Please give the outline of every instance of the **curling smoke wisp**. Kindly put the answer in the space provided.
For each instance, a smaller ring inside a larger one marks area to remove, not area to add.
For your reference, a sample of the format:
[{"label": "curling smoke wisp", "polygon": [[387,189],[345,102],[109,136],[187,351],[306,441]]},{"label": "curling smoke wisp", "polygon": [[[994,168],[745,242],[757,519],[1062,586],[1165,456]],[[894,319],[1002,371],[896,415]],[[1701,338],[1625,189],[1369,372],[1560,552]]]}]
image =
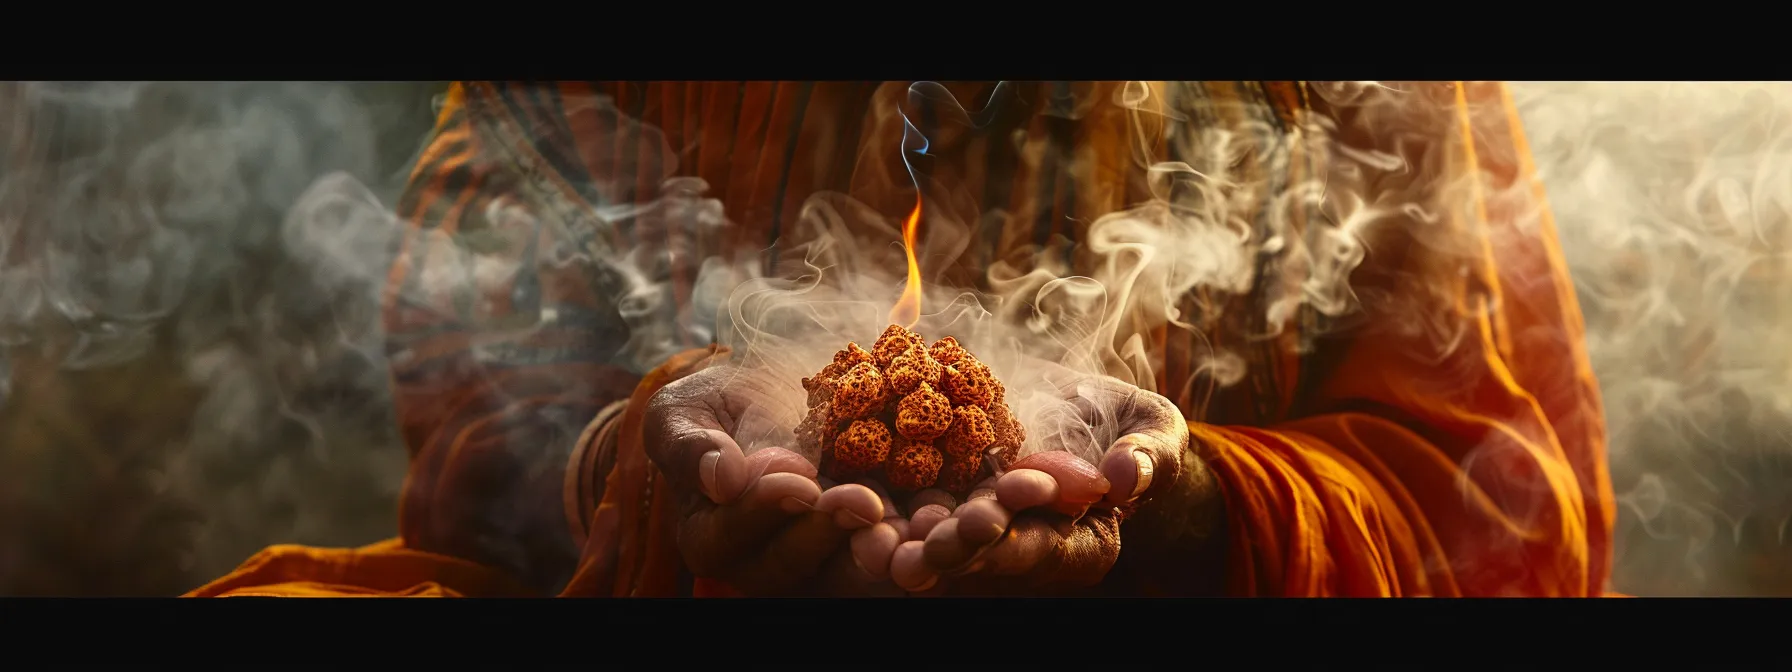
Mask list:
[{"label": "curling smoke wisp", "polygon": [[[404,236],[402,190],[433,121],[424,90],[324,84],[16,83],[0,93],[0,408],[0,538],[29,540],[0,546],[0,593],[179,593],[274,542],[361,544],[389,536],[407,457],[396,432],[389,369],[423,352],[383,332],[380,307],[394,299],[446,321],[469,313],[489,340],[475,344],[482,366],[507,363],[513,342],[581,324],[623,343],[605,362],[640,374],[684,348],[718,341],[781,382],[743,424],[743,446],[787,445],[804,403],[798,382],[850,339],[866,345],[890,322],[965,342],[1006,382],[1033,449],[1093,452],[1113,438],[1062,405],[1052,371],[1107,375],[1160,392],[1203,420],[1216,399],[1247,385],[1271,345],[1308,353],[1342,329],[1418,336],[1417,360],[1442,363],[1466,336],[1444,307],[1456,299],[1423,282],[1351,283],[1370,255],[1414,247],[1434,252],[1440,268],[1477,253],[1446,233],[1462,195],[1477,190],[1495,208],[1514,201],[1482,176],[1450,170],[1460,158],[1426,140],[1454,119],[1449,92],[1430,84],[1311,83],[1306,95],[1352,113],[1335,118],[1278,116],[1263,91],[1233,82],[1005,83],[982,90],[924,81],[878,88],[853,187],[809,195],[772,250],[721,250],[714,243],[734,229],[729,207],[674,162],[624,158],[577,186],[595,208],[518,179],[462,206],[476,226]],[[1642,594],[1792,593],[1786,530],[1792,507],[1792,355],[1786,355],[1787,217],[1792,211],[1792,87],[1784,84],[1552,84],[1512,85],[1588,324],[1587,348],[1605,396],[1614,486],[1620,499],[1615,589]],[[660,148],[627,156],[674,156],[663,133],[595,95],[561,102],[613,129],[617,146]],[[1057,184],[1023,182],[1008,193],[983,182],[992,145],[1012,149],[1014,174],[1063,176]],[[385,283],[400,257],[450,259],[397,291]],[[542,298],[588,287],[609,314],[580,313]],[[560,435],[577,436],[587,417],[542,417]],[[481,154],[471,165],[490,170],[508,158]],[[107,562],[151,568],[134,577]],[[1536,233],[1522,226],[1499,246]]]}]

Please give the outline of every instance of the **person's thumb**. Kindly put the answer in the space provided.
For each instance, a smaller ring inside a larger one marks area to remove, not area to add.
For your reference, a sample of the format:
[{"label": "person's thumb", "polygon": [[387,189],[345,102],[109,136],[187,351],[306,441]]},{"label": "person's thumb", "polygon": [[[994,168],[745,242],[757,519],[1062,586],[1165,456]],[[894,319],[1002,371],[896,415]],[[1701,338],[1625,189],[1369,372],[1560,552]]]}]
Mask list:
[{"label": "person's thumb", "polygon": [[1174,483],[1180,475],[1183,451],[1187,448],[1189,440],[1188,428],[1181,414],[1169,400],[1152,393],[1140,391],[1123,421],[1128,433],[1117,439],[1100,461],[1099,471],[1111,485],[1105,496],[1110,504],[1121,505],[1138,501],[1154,489],[1160,489]]}]

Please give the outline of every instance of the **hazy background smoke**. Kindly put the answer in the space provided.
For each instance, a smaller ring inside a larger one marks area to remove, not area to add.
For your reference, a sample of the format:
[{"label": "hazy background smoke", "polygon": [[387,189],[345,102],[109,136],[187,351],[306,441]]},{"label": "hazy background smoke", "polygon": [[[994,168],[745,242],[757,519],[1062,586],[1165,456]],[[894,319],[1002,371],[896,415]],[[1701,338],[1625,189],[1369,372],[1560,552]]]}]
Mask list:
[{"label": "hazy background smoke", "polygon": [[[372,282],[383,280],[391,233],[350,217],[305,217],[293,207],[313,189],[393,203],[433,121],[431,103],[441,84],[207,83],[6,83],[0,97],[0,171],[0,363],[0,439],[0,595],[169,595],[188,591],[272,542],[358,544],[393,535],[405,455],[396,438]],[[334,223],[334,231],[306,230],[309,222]]]},{"label": "hazy background smoke", "polygon": [[1549,196],[1587,320],[1589,352],[1603,391],[1610,435],[1612,477],[1620,502],[1615,586],[1641,594],[1782,595],[1792,593],[1792,548],[1786,535],[1792,514],[1792,315],[1792,267],[1788,263],[1792,208],[1792,85],[1781,83],[1542,83],[1512,86]]},{"label": "hazy background smoke", "polygon": [[[176,595],[220,574],[268,543],[354,545],[392,536],[405,457],[394,430],[375,298],[395,232],[370,204],[390,208],[428,132],[439,84],[0,84],[0,331],[0,595]],[[1621,498],[1615,589],[1641,594],[1784,594],[1792,591],[1784,534],[1792,508],[1792,352],[1784,348],[1786,203],[1792,201],[1785,113],[1792,110],[1792,84],[1553,84],[1513,85],[1587,313],[1591,354],[1607,398],[1614,483]],[[818,228],[830,223],[826,209],[809,213]],[[702,301],[722,303],[719,286]]]}]

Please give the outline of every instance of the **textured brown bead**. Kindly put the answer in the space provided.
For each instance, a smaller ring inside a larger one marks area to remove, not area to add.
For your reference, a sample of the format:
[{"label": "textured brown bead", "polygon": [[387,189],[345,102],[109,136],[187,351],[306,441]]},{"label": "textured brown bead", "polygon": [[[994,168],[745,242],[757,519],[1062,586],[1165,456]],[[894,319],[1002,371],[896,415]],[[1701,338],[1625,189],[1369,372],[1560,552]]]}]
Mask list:
[{"label": "textured brown bead", "polygon": [[955,406],[970,406],[987,407],[993,399],[993,378],[989,369],[980,362],[966,357],[953,366],[947,366],[942,377],[942,387]]},{"label": "textured brown bead", "polygon": [[995,432],[988,416],[982,409],[972,406],[960,406],[953,408],[953,421],[942,441],[942,447],[947,455],[955,459],[966,459],[980,456],[995,440]]},{"label": "textured brown bead", "polygon": [[894,358],[884,372],[887,382],[897,394],[904,395],[913,391],[922,384],[937,385],[943,372],[943,366],[933,359],[926,349],[917,343],[911,346],[905,353]]},{"label": "textured brown bead", "polygon": [[820,455],[820,475],[838,481],[877,475],[893,490],[908,491],[940,486],[960,497],[989,475],[984,456],[993,446],[1005,462],[1012,462],[1026,434],[1003,399],[1006,392],[989,369],[951,336],[928,345],[921,335],[895,324],[887,328],[868,351],[850,342],[814,377],[801,379],[810,409],[796,429],[797,444],[808,455]]},{"label": "textured brown bead", "polygon": [[936,485],[957,497],[961,498],[984,478],[984,462],[981,454],[964,458],[952,457],[948,459],[939,476]]},{"label": "textured brown bead", "polygon": [[836,464],[849,473],[863,473],[874,469],[889,457],[893,442],[893,437],[883,422],[873,419],[861,419],[853,422],[836,438],[833,453]]},{"label": "textured brown bead", "polygon": [[990,406],[989,416],[995,436],[993,445],[1002,448],[1001,457],[1004,464],[1011,463],[1017,458],[1019,449],[1026,439],[1026,433],[1024,428],[1007,405],[998,401]]},{"label": "textured brown bead", "polygon": [[925,347],[925,341],[913,332],[898,325],[890,325],[874,344],[871,353],[875,364],[881,368],[887,368],[895,358],[907,352],[912,346],[919,345]]},{"label": "textured brown bead", "polygon": [[836,418],[842,420],[859,418],[879,410],[885,401],[885,393],[882,375],[872,363],[866,362],[858,364],[837,379],[834,386],[834,392],[831,400]]},{"label": "textured brown bead", "polygon": [[954,410],[946,396],[934,390],[930,385],[923,383],[917,389],[904,397],[897,409],[896,428],[901,435],[909,439],[919,441],[930,441],[947,432],[953,422]]},{"label": "textured brown bead", "polygon": [[936,482],[943,463],[943,458],[938,450],[925,443],[908,442],[894,451],[885,467],[888,484],[896,490],[917,490],[933,486]]}]

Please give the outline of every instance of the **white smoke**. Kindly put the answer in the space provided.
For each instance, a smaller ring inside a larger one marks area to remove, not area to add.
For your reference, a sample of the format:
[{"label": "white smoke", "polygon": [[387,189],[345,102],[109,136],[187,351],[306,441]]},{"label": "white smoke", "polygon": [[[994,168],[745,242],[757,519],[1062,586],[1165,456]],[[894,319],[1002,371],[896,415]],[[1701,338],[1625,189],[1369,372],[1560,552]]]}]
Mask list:
[{"label": "white smoke", "polygon": [[[272,542],[358,544],[389,535],[406,457],[395,436],[378,298],[399,232],[391,208],[431,120],[416,87],[403,105],[367,97],[374,87],[305,83],[259,84],[7,84],[0,99],[0,300],[0,538],[48,540],[79,522],[92,532],[71,543],[0,544],[0,593],[181,592]],[[1784,528],[1792,513],[1785,482],[1792,414],[1792,357],[1783,350],[1788,159],[1792,88],[1782,84],[1529,84],[1513,86],[1588,320],[1588,346],[1605,395],[1620,516],[1615,589],[1645,594],[1755,594],[1787,591]],[[1244,102],[1230,108],[1201,101],[1193,83],[1073,85],[1039,104],[1036,114],[1073,121],[1118,108],[1146,181],[1091,219],[1084,238],[980,258],[990,228],[1039,216],[972,199],[946,168],[955,137],[972,137],[988,119],[935,88],[919,87],[906,112],[928,105],[946,121],[929,128],[934,154],[910,174],[884,176],[896,190],[920,187],[928,207],[921,262],[930,274],[922,333],[957,336],[994,365],[1037,430],[1050,406],[1028,406],[1029,357],[1149,385],[1165,364],[1145,343],[1155,328],[1178,329],[1197,339],[1223,323],[1254,325],[1250,339],[1267,339],[1304,313],[1347,319],[1365,306],[1448,347],[1453,334],[1423,320],[1423,302],[1361,294],[1346,282],[1379,226],[1436,219],[1407,198],[1438,157],[1402,152],[1403,138],[1362,133],[1429,110],[1374,82],[1314,85],[1315,96],[1363,110],[1349,123],[1282,126]],[[487,219],[522,218],[570,228],[537,262],[589,272],[631,329],[617,363],[640,372],[685,344],[715,340],[742,348],[748,362],[790,372],[787,399],[769,403],[761,443],[781,442],[802,399],[797,384],[846,341],[875,339],[903,282],[899,219],[840,193],[813,195],[768,270],[763,259],[710,257],[690,243],[729,226],[701,183],[674,178],[648,204],[555,218],[527,198],[494,203]],[[1198,353],[1190,389],[1159,391],[1194,405],[1248,373],[1240,353],[1216,346]],[[1098,181],[1079,148],[1023,136],[1021,157],[1067,159],[1078,183]],[[667,231],[633,250],[590,245],[597,233]],[[644,143],[659,135],[597,99],[566,101],[599,109]],[[672,261],[703,269],[684,303],[671,292]],[[592,186],[613,202],[632,201],[634,165],[624,186],[600,174]],[[476,279],[494,281],[519,270],[496,258],[470,260]],[[904,119],[891,108],[872,116],[899,140]],[[150,576],[124,578],[107,561],[156,567]],[[943,270],[970,258],[987,274],[966,278]]]},{"label": "white smoke", "polygon": [[[982,101],[960,101],[937,83],[908,85],[900,114],[883,111],[868,136],[902,152],[908,171],[866,188],[921,196],[923,315],[915,330],[931,339],[952,335],[992,366],[1030,437],[1023,454],[1051,445],[1095,459],[1115,425],[1098,419],[1089,427],[1059,427],[1071,414],[1048,370],[1110,376],[1153,390],[1166,363],[1153,338],[1188,339],[1201,344],[1182,390],[1159,390],[1199,415],[1211,390],[1237,384],[1247,371],[1243,349],[1275,336],[1304,311],[1345,318],[1363,309],[1348,280],[1378,229],[1430,223],[1428,193],[1460,187],[1442,182],[1441,151],[1403,152],[1404,135],[1371,133],[1377,125],[1430,120],[1451,109],[1428,94],[1354,82],[1324,88],[1317,93],[1360,112],[1346,129],[1321,118],[1288,125],[1258,99],[1203,95],[1197,83],[1078,84],[1033,101],[1004,84]],[[765,401],[749,448],[791,444],[791,432],[804,407],[798,381],[818,370],[850,340],[867,347],[889,322],[886,314],[903,288],[906,265],[899,242],[901,213],[882,213],[846,194],[814,195],[778,247],[785,266],[739,289],[719,319],[719,341],[741,353],[747,366],[771,370],[777,393]],[[1093,203],[1121,209],[1077,212],[1094,219],[1073,240],[1060,236],[1044,247],[1024,243],[997,253],[981,278],[960,273],[987,252],[969,244],[995,229],[1009,239],[1011,222],[1034,222],[1040,213],[979,201],[965,183],[972,168],[955,153],[994,133],[1003,106],[1099,127],[1106,122],[1120,128],[1121,159],[1142,168],[1140,183],[1101,185],[1113,158],[1073,139],[1035,131],[1014,131],[1022,168],[1048,171],[1055,162]],[[1432,324],[1430,303],[1376,297],[1368,309],[1393,329],[1416,328],[1434,336],[1440,353],[1453,345],[1454,334]],[[1233,343],[1214,347],[1206,337],[1222,327],[1233,330]],[[1420,231],[1413,238],[1444,249],[1455,242]],[[1084,437],[1068,446],[1059,438],[1073,435]],[[1140,195],[1130,204],[1121,191]]]},{"label": "white smoke", "polygon": [[1605,399],[1613,484],[1620,501],[1615,589],[1649,595],[1774,595],[1792,592],[1786,525],[1792,510],[1792,360],[1786,298],[1792,290],[1788,251],[1792,206],[1792,86],[1784,83],[1562,83],[1521,83],[1511,86],[1543,178],[1587,322],[1587,347]]}]

